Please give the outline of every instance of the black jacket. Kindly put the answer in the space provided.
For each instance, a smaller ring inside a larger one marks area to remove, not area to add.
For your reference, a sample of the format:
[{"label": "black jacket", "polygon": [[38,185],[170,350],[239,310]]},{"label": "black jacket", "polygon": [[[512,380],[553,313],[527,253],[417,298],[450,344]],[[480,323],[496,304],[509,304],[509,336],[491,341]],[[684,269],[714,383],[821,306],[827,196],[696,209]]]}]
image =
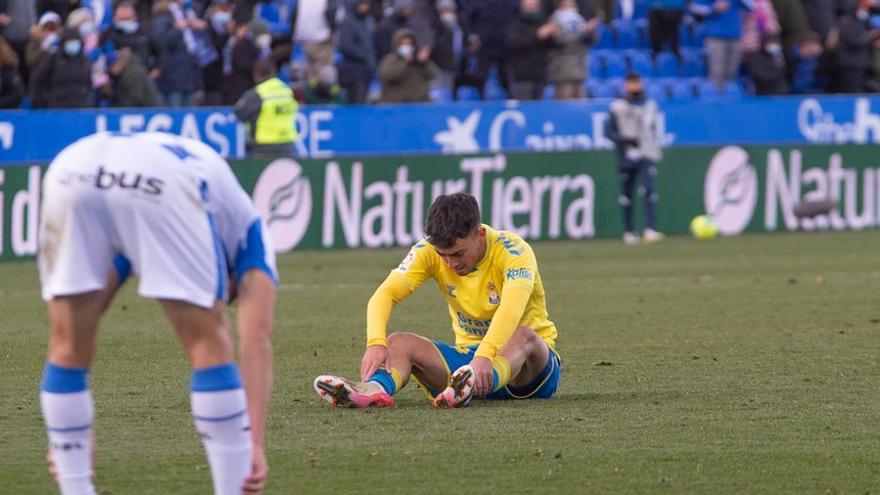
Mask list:
[{"label": "black jacket", "polygon": [[20,104],[25,94],[24,86],[21,80],[17,66],[13,65],[0,66],[0,108],[4,109],[17,108]]},{"label": "black jacket", "polygon": [[91,87],[91,65],[88,59],[82,54],[76,57],[69,57],[59,51],[44,58],[32,75],[30,88],[33,108],[83,108],[93,106],[93,97]]},{"label": "black jacket", "polygon": [[746,61],[751,76],[754,82],[756,94],[761,95],[783,95],[789,93],[789,88],[786,76],[786,66],[783,58],[774,56],[762,50],[749,54]]},{"label": "black jacket", "polygon": [[130,48],[133,54],[137,55],[140,59],[141,64],[149,70],[156,66],[156,58],[152,51],[150,43],[150,38],[142,24],[135,32],[130,34],[111,26],[101,34],[101,45],[107,42],[111,42],[117,50],[124,48]]},{"label": "black jacket", "polygon": [[355,14],[352,3],[348,8],[345,18],[340,27],[337,48],[342,56],[341,65],[350,70],[361,70],[365,73],[371,74],[376,71],[377,61],[373,43],[373,32],[372,19],[368,16],[364,18],[360,18]]},{"label": "black jacket", "polygon": [[540,40],[536,34],[543,22],[542,20],[527,20],[517,15],[508,26],[505,35],[505,43],[509,71],[514,81],[530,81],[541,82],[546,80],[547,74],[547,56],[548,50],[552,44],[552,39]]},{"label": "black jacket", "polygon": [[161,72],[157,82],[160,91],[177,91],[192,92],[201,88],[201,71],[194,56],[189,53],[181,31],[175,27],[173,16],[169,13],[163,13],[153,17],[151,37],[157,52],[158,63],[157,65]]}]

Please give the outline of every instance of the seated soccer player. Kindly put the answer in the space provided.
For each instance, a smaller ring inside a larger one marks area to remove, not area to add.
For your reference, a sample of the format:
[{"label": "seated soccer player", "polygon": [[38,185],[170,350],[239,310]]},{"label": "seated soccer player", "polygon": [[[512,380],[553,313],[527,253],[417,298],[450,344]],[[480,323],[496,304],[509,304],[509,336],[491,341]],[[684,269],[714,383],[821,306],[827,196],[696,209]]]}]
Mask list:
[{"label": "seated soccer player", "polygon": [[[216,494],[260,493],[268,470],[262,443],[272,375],[271,333],[277,276],[273,250],[253,205],[224,160],[205,144],[163,133],[124,134],[103,133],[80,140],[61,151],[45,175],[40,235],[39,266],[43,297],[47,302],[51,332],[41,391],[41,404],[49,441],[50,469],[64,494],[95,494],[92,468],[94,406],[87,376],[95,350],[98,322],[119,287],[131,273],[139,274],[139,294],[158,300],[192,363],[191,402],[193,419],[205,448]],[[234,363],[233,343],[224,303],[229,279],[236,283],[242,371]]]},{"label": "seated soccer player", "polygon": [[[433,400],[435,406],[460,407],[468,404],[474,396],[490,399],[550,398],[555,395],[560,377],[560,359],[555,349],[557,330],[547,314],[544,289],[532,248],[517,235],[481,224],[479,207],[474,197],[464,193],[439,196],[429,210],[426,228],[426,239],[417,243],[374,293],[367,306],[367,349],[362,358],[360,383],[337,376],[323,375],[315,378],[315,391],[334,406],[357,407],[393,407],[392,396],[412,378]],[[392,309],[429,279],[433,277],[449,308],[456,344],[435,341],[413,333],[394,333],[387,337],[386,329]]]}]

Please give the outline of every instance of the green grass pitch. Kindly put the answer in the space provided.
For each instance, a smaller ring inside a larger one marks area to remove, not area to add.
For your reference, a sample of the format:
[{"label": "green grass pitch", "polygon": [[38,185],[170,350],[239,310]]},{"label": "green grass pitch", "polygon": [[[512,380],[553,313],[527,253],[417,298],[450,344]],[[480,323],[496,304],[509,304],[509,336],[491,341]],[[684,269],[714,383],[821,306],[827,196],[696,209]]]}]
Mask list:
[{"label": "green grass pitch", "polygon": [[[547,401],[478,403],[461,410],[434,410],[413,385],[400,392],[396,410],[333,410],[312,392],[312,378],[325,371],[355,376],[363,348],[365,305],[372,291],[407,250],[304,252],[280,257],[281,282],[275,335],[276,380],[268,435],[270,470],[269,493],[880,493],[880,263],[880,231],[855,233],[751,235],[702,243],[678,237],[654,246],[626,248],[617,241],[535,243],[535,247],[547,291],[550,316],[558,324],[564,377],[557,398]],[[98,486],[104,494],[209,493],[209,472],[189,416],[187,363],[156,303],[137,298],[130,283],[104,318],[92,380],[97,406]],[[39,411],[38,388],[48,330],[34,266],[31,262],[0,265],[0,493],[51,494],[52,485],[45,468],[45,437]],[[449,319],[434,285],[427,285],[396,309],[391,327],[450,340]]]}]

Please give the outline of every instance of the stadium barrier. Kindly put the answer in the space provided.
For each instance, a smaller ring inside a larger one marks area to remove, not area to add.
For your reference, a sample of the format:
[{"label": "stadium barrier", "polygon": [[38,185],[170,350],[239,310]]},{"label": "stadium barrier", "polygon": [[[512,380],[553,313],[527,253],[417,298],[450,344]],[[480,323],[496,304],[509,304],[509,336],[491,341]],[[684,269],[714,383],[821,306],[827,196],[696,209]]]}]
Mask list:
[{"label": "stadium barrier", "polygon": [[[317,158],[399,154],[464,154],[524,151],[562,151],[607,149],[612,146],[604,134],[609,99],[565,102],[463,102],[445,105],[305,106],[296,119],[301,138],[296,145],[296,156]],[[829,143],[880,143],[880,96],[809,96],[663,103],[659,130],[667,147],[737,144],[794,145]],[[196,109],[105,109],[54,111],[0,111],[0,165],[49,162],[66,144],[97,131],[131,131],[156,130],[171,132],[204,141],[229,158],[244,158],[246,132],[228,108],[200,108]]]},{"label": "stadium barrier", "polygon": [[[515,153],[459,156],[435,155],[322,159],[233,160],[232,167],[269,226],[277,249],[284,252],[296,249],[379,247],[411,244],[419,239],[426,209],[436,194],[469,191],[480,199],[484,220],[499,228],[515,231],[530,239],[584,239],[620,236],[622,229],[615,155],[608,151],[556,153]],[[723,236],[745,232],[872,228],[880,223],[880,164],[874,147],[857,145],[816,145],[791,147],[739,146],[670,149],[662,162],[658,178],[660,230],[672,234],[686,233],[691,217],[706,212],[713,215]],[[0,168],[0,261],[32,256],[36,252],[41,178],[46,166],[36,165]],[[811,218],[797,218],[794,208],[803,201],[831,199],[837,206],[829,214]]]}]

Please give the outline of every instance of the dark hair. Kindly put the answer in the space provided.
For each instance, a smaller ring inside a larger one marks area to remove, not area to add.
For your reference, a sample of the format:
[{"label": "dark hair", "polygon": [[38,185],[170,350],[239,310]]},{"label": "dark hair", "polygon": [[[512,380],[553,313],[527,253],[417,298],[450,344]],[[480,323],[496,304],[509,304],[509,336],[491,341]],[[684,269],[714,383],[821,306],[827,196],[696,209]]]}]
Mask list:
[{"label": "dark hair", "polygon": [[640,74],[636,72],[628,72],[625,79],[626,82],[635,81],[641,81],[642,79]]},{"label": "dark hair", "polygon": [[442,248],[452,247],[458,239],[466,237],[475,232],[481,223],[479,206],[476,200],[472,195],[465,193],[457,193],[448,195],[439,195],[429,209],[425,230],[426,238],[432,245]]}]

